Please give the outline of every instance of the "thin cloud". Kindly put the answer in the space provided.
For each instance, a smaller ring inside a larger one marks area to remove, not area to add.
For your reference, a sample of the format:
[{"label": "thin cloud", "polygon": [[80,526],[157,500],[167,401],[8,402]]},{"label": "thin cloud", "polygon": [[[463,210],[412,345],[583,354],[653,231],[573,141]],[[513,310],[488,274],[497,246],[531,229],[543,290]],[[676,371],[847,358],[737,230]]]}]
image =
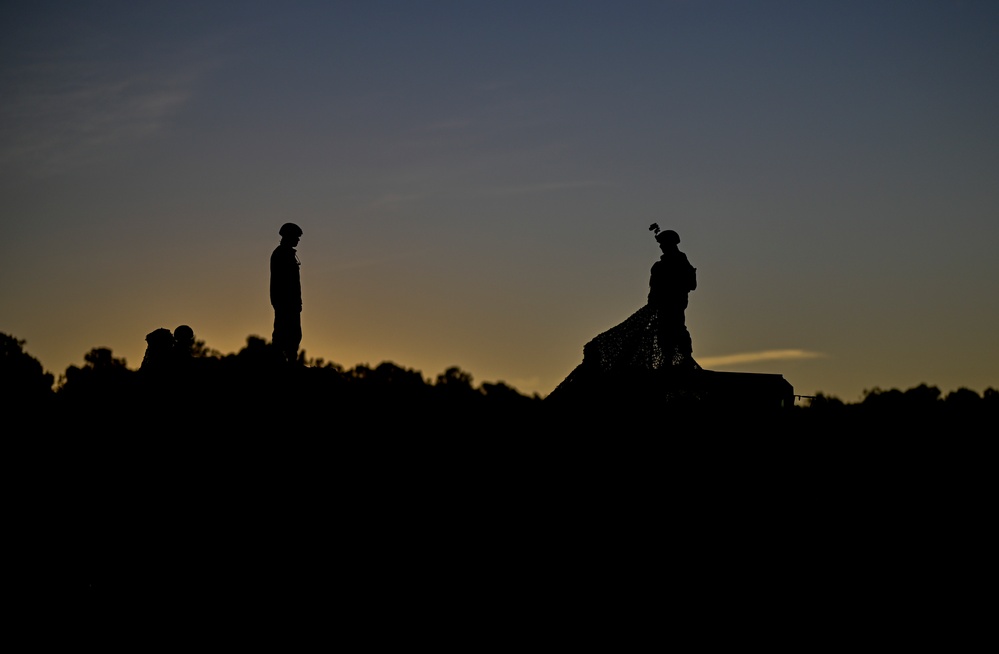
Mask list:
[{"label": "thin cloud", "polygon": [[6,70],[0,81],[6,100],[0,108],[0,165],[12,165],[24,170],[45,174],[80,166],[112,154],[114,147],[138,142],[156,135],[192,100],[195,85],[212,63],[191,64],[174,67],[163,65],[139,70],[128,66],[105,65],[97,62],[73,62],[69,63],[29,64],[15,70]]},{"label": "thin cloud", "polygon": [[785,350],[772,350],[757,352],[743,353],[724,356],[697,358],[698,363],[703,366],[708,367],[727,365],[752,364],[766,362],[810,359],[826,357],[823,353],[812,352],[796,349],[787,349]]}]

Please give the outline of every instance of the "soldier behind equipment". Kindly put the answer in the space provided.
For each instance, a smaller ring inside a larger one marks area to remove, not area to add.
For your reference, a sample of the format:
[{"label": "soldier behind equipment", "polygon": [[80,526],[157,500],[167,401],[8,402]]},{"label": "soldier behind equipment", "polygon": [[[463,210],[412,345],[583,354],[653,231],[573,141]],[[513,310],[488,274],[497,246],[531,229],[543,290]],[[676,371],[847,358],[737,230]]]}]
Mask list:
[{"label": "soldier behind equipment", "polygon": [[673,230],[660,231],[656,230],[655,237],[662,253],[659,260],[653,264],[650,276],[649,304],[655,307],[657,312],[657,338],[663,351],[682,367],[697,367],[692,357],[692,345],[690,336],[685,324],[685,311],[688,305],[688,293],[696,289],[696,270],[689,262],[687,256],[677,248],[680,241],[679,235]]},{"label": "soldier behind equipment", "polygon": [[174,353],[176,358],[188,358],[192,356],[195,342],[193,329],[187,325],[180,325],[174,331],[173,337],[174,341]]},{"label": "soldier behind equipment", "polygon": [[145,340],[147,345],[141,365],[139,370],[151,373],[161,373],[168,369],[171,361],[173,348],[173,337],[169,329],[159,328],[146,335]]}]

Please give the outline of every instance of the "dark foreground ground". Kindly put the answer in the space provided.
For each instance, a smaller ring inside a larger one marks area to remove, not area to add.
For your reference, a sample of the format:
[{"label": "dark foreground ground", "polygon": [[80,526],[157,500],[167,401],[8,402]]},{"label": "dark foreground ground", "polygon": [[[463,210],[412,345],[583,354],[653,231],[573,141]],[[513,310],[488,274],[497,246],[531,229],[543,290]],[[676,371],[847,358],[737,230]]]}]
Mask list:
[{"label": "dark foreground ground", "polygon": [[673,433],[624,421],[622,431],[602,422],[558,432],[554,418],[543,430],[476,431],[473,425],[412,424],[406,432],[310,425],[282,432],[154,436],[91,435],[74,441],[53,437],[19,451],[16,505],[29,526],[14,536],[31,551],[35,585],[102,620],[119,611],[164,604],[198,614],[239,607],[251,612],[280,599],[363,619],[404,606],[471,619],[483,610],[536,616],[569,604],[593,607],[616,595],[629,604],[640,594],[654,603],[637,605],[635,611],[652,611],[667,596],[694,605],[722,601],[752,601],[760,591],[794,594],[821,587],[834,590],[861,583],[918,588],[934,579],[943,558],[956,574],[971,574],[991,512],[982,513],[991,483],[982,437],[966,432],[922,434],[771,430],[759,423],[725,431],[689,424]]},{"label": "dark foreground ground", "polygon": [[[360,639],[366,646],[430,644],[466,649],[492,643],[520,648],[581,642],[616,650],[680,642],[721,643],[869,643],[872,627],[888,633],[887,644],[917,632],[923,645],[942,633],[950,649],[984,618],[984,603],[970,601],[992,587],[993,446],[997,394],[942,403],[930,388],[876,396],[860,405],[780,406],[750,394],[669,395],[611,383],[564,403],[525,397],[499,385],[480,393],[458,374],[429,387],[419,375],[389,365],[349,376],[330,370],[244,366],[238,357],[204,373],[147,377],[114,365],[85,367],[58,393],[25,394],[21,377],[4,394],[5,538],[10,622],[29,631],[39,645],[54,637],[100,646],[125,640],[130,650],[172,641],[186,648],[247,642],[285,651],[307,630],[333,646]],[[197,628],[211,630],[216,640],[186,635]]]}]

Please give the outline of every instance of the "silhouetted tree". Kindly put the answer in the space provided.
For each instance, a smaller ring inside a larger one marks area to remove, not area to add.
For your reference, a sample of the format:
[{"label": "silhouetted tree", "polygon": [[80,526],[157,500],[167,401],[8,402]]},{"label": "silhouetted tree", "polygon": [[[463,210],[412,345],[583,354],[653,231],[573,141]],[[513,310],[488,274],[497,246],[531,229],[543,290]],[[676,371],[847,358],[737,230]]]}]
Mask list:
[{"label": "silhouetted tree", "polygon": [[503,382],[491,383],[483,382],[480,391],[483,397],[484,419],[491,421],[493,425],[493,432],[504,429],[512,433],[522,433],[526,430],[536,429],[540,431],[541,427],[539,420],[543,419],[542,408],[542,398],[536,394],[529,396],[523,394]]},{"label": "silhouetted tree", "polygon": [[834,411],[839,410],[844,406],[844,402],[835,396],[828,396],[820,392],[808,401],[808,408],[817,411]]},{"label": "silhouetted tree", "polygon": [[51,373],[45,372],[40,362],[23,350],[25,342],[5,333],[0,333],[0,400],[5,408],[5,418],[9,418],[12,413],[23,413],[29,408],[33,410],[41,403],[49,402],[53,396],[54,377]]},{"label": "silhouetted tree", "polygon": [[941,392],[939,388],[929,386],[924,383],[905,391],[904,396],[909,406],[914,409],[923,408],[930,408],[936,405],[941,396]]},{"label": "silhouetted tree", "polygon": [[485,382],[481,384],[481,390],[484,396],[488,399],[504,403],[511,402],[519,402],[525,400],[531,400],[535,399],[524,395],[515,389],[502,382],[492,383]]},{"label": "silhouetted tree", "polygon": [[948,394],[944,400],[950,409],[956,410],[969,409],[976,409],[982,405],[983,398],[974,391],[964,387],[962,387]]},{"label": "silhouetted tree", "polygon": [[447,388],[461,392],[472,391],[472,386],[473,376],[469,373],[462,370],[458,366],[453,366],[448,368],[436,377],[435,386],[442,388]]},{"label": "silhouetted tree", "polygon": [[387,387],[391,386],[398,388],[423,389],[427,384],[421,373],[412,369],[405,369],[391,362],[383,362],[376,367],[369,375],[369,379],[376,381],[377,384]]},{"label": "silhouetted tree", "polygon": [[130,428],[134,430],[132,435],[141,435],[142,431],[134,420],[148,420],[146,408],[137,401],[139,397],[136,383],[138,372],[130,370],[125,359],[114,357],[110,348],[98,347],[84,355],[84,367],[69,366],[56,393],[63,419],[78,429],[88,427],[103,435],[123,433]]},{"label": "silhouetted tree", "polygon": [[93,349],[84,355],[85,364],[82,368],[72,365],[67,368],[64,382],[58,391],[63,395],[75,392],[79,389],[90,391],[94,389],[99,389],[103,391],[111,391],[127,388],[134,372],[127,367],[126,359],[114,357],[112,352],[109,348],[99,347]]}]

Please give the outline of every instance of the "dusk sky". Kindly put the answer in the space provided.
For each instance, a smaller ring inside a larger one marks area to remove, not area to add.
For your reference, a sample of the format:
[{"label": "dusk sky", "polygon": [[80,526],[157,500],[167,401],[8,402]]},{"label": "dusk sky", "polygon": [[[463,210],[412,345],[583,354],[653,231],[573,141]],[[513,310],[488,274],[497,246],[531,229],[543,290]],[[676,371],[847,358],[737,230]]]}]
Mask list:
[{"label": "dusk sky", "polygon": [[250,335],[270,339],[273,317],[268,297],[268,262],[284,221],[302,226],[303,342],[306,356],[351,367],[389,361],[432,378],[453,365],[471,373],[475,384],[498,381],[544,397],[581,362],[583,344],[644,306],[658,247],[648,225],[676,230],[699,279],[686,313],[696,361],[711,370],[782,374],[799,395],[822,393],[855,403],[866,389],[906,389],[924,383],[943,390],[999,388],[999,1],[977,1],[482,1],[74,2],[4,1],[0,40],[0,331],[26,341],[24,349],[57,377],[97,346],[139,368],[149,331],[189,324],[208,347],[227,355],[243,349]]}]

